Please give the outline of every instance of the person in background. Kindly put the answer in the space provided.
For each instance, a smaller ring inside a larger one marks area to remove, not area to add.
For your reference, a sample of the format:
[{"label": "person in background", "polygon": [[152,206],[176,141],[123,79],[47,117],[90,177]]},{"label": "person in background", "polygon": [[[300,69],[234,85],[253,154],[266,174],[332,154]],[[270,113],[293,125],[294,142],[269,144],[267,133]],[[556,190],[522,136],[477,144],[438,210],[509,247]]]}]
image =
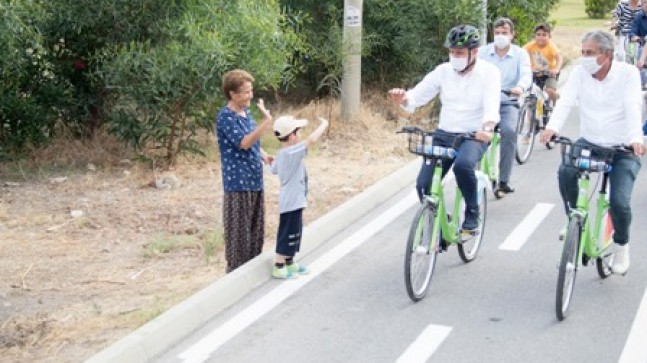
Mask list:
[{"label": "person in background", "polygon": [[626,44],[630,41],[629,36],[631,32],[633,21],[637,14],[641,9],[641,4],[640,0],[620,0],[612,14],[616,20],[615,28],[617,35],[617,45],[615,48],[615,54],[616,60],[630,62],[631,60],[626,58]]},{"label": "person in background", "polygon": [[[501,77],[501,100],[507,100],[508,96],[502,93],[509,90],[511,98],[517,98],[532,85],[532,75],[528,53],[516,44],[511,44],[514,37],[514,26],[511,20],[507,18],[500,18],[493,23],[494,42],[479,48],[478,54],[480,58],[494,65],[499,69]],[[517,141],[516,127],[518,119],[519,109],[515,107],[500,107],[501,112],[499,126],[501,133],[500,183],[497,187],[498,191],[504,193],[511,193],[515,190],[510,183]]]},{"label": "person in background", "polygon": [[563,64],[563,58],[557,48],[551,40],[551,29],[548,24],[544,23],[536,25],[533,31],[534,35],[534,39],[522,47],[528,52],[530,59],[533,73],[542,72],[549,72],[545,82],[545,89],[554,105],[558,97],[557,88],[557,79]]},{"label": "person in background", "polygon": [[261,123],[257,126],[249,109],[253,96],[253,86],[254,78],[244,70],[236,69],[222,75],[222,91],[228,102],[219,112],[216,118],[216,132],[221,160],[221,167],[224,197],[222,210],[227,268],[227,274],[261,253],[264,242],[265,210],[263,175],[263,163],[270,164],[273,158],[265,153],[260,147],[260,138],[272,122],[272,117],[265,107],[262,99],[257,102],[263,117]]}]

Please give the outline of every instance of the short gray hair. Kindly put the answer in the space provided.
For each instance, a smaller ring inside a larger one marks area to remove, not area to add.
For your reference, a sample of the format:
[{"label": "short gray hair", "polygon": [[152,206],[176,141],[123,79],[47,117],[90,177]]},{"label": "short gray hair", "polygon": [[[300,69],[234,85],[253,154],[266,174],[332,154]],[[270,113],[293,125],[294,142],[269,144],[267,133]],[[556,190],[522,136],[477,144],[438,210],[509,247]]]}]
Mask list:
[{"label": "short gray hair", "polygon": [[584,34],[582,38],[582,43],[589,41],[592,41],[598,44],[601,51],[604,52],[614,52],[614,40],[613,36],[609,33],[601,30],[592,30]]}]

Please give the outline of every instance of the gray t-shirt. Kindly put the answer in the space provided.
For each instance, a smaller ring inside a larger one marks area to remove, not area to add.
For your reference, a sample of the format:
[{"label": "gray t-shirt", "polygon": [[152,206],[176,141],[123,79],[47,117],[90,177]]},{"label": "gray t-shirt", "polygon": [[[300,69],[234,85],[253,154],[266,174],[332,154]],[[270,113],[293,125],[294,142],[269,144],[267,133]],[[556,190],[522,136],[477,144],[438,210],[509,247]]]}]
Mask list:
[{"label": "gray t-shirt", "polygon": [[284,213],[304,208],[307,206],[307,175],[303,160],[307,153],[307,148],[304,142],[300,143],[280,149],[277,153],[271,166],[271,173],[279,176],[280,184],[279,207],[280,213]]}]

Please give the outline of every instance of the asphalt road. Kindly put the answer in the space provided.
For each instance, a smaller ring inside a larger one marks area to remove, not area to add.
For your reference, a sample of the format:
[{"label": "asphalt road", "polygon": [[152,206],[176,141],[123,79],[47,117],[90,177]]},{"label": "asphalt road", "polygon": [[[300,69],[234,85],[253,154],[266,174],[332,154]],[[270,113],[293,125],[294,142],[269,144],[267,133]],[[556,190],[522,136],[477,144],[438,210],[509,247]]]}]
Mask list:
[{"label": "asphalt road", "polygon": [[[600,279],[593,264],[579,271],[569,317],[558,323],[555,314],[555,291],[561,246],[556,236],[566,220],[558,193],[556,174],[560,152],[538,145],[527,164],[514,167],[512,181],[517,191],[497,201],[490,193],[484,243],[477,259],[464,265],[454,247],[439,256],[429,295],[417,304],[410,301],[405,290],[403,272],[405,242],[416,205],[413,189],[394,198],[302,260],[312,268],[312,274],[292,281],[270,280],[156,360],[164,363],[229,362],[444,362],[459,363],[482,362],[624,362],[647,362],[647,242],[644,237],[647,233],[647,170],[640,173],[633,196],[634,220],[631,230],[631,267],[627,275]],[[577,123],[575,113],[564,135],[576,137]]]}]

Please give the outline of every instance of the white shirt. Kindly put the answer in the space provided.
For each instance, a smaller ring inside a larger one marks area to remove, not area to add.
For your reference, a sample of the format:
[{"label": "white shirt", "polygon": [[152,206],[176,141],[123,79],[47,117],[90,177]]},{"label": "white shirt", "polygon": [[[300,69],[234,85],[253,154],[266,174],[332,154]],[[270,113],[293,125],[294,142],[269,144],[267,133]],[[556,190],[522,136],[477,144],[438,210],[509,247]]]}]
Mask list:
[{"label": "white shirt", "polygon": [[578,65],[574,67],[565,85],[560,92],[560,98],[557,102],[547,128],[559,132],[573,107],[579,104],[580,114],[580,129],[581,137],[592,143],[608,147],[622,144],[643,143],[641,112],[642,99],[640,75],[636,67],[623,62],[613,61],[607,76],[601,81],[596,79],[582,67]]},{"label": "white shirt", "polygon": [[444,63],[439,65],[411,90],[407,91],[406,96],[407,101],[403,108],[409,112],[413,112],[418,107],[427,103],[440,93],[441,107],[439,128],[445,131],[455,133],[473,132],[481,130],[485,122],[499,122],[500,93],[501,89],[501,79],[499,69],[485,61],[477,60],[471,71],[465,75],[461,76],[453,68],[450,63]]}]

